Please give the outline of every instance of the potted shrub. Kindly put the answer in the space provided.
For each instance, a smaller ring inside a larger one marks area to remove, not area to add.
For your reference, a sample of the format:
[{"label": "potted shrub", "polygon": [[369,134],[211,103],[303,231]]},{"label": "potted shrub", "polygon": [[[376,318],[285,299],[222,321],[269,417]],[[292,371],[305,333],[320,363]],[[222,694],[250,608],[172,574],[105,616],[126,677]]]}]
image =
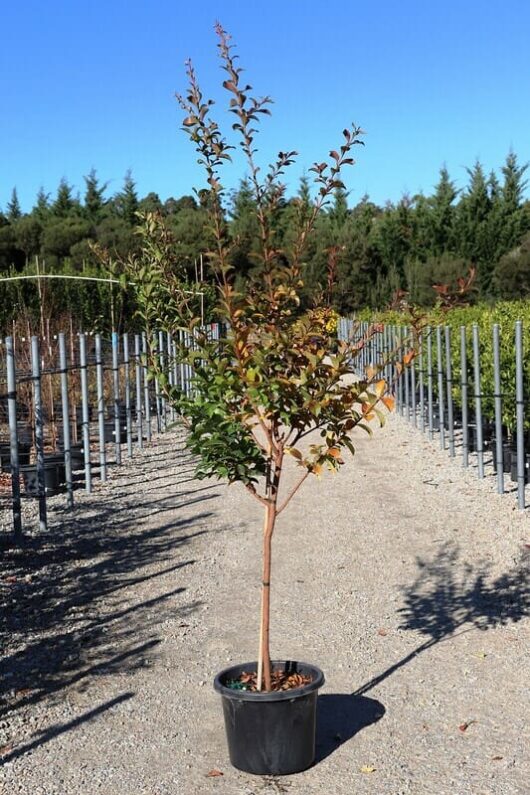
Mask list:
[{"label": "potted shrub", "polygon": [[[350,153],[360,142],[360,129],[354,126],[344,131],[342,145],[312,167],[317,191],[313,203],[297,203],[296,232],[288,250],[279,248],[274,221],[285,192],[280,177],[293,161],[295,152],[281,152],[262,178],[256,162],[255,137],[260,118],[269,112],[269,98],[254,99],[250,86],[243,84],[228,35],[218,24],[219,51],[226,78],[223,84],[230,96],[230,108],[250,174],[260,245],[255,253],[256,273],[240,290],[235,286],[230,262],[233,246],[223,209],[222,166],[230,160],[230,149],[211,115],[212,101],[204,99],[191,62],[187,67],[189,92],[178,100],[185,113],[184,126],[206,171],[207,192],[200,193],[210,217],[211,246],[207,263],[217,282],[216,316],[226,329],[219,339],[210,339],[200,324],[196,294],[175,254],[170,234],[156,214],[142,216],[140,251],[127,262],[135,285],[139,315],[148,331],[163,327],[178,339],[193,338],[193,346],[179,344],[179,359],[193,365],[193,388],[190,396],[171,385],[154,351],[150,365],[188,429],[187,445],[198,459],[197,478],[214,477],[243,485],[263,511],[261,602],[257,659],[219,672],[214,686],[222,696],[231,761],[238,768],[257,774],[287,774],[307,768],[314,760],[316,697],[325,677],[317,666],[299,661],[271,660],[269,636],[272,542],[278,519],[307,479],[342,467],[344,451],[354,453],[351,432],[360,427],[368,432],[371,419],[384,423],[384,410],[393,408],[393,399],[375,367],[364,374],[357,372],[355,360],[363,343],[336,342],[336,313],[321,301],[302,308],[304,249],[318,217],[341,184],[340,171],[354,162]],[[299,472],[289,490],[282,487],[288,458]]]}]

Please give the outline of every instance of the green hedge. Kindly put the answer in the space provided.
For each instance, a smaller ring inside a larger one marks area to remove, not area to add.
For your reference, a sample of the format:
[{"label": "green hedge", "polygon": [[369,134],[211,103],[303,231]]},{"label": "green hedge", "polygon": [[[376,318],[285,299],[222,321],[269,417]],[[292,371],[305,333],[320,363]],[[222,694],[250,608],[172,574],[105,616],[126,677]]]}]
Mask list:
[{"label": "green hedge", "polygon": [[[472,335],[472,326],[476,323],[479,329],[481,376],[482,407],[484,418],[494,420],[493,325],[497,323],[500,328],[500,347],[501,383],[503,398],[503,422],[511,432],[514,428],[516,411],[515,398],[515,322],[520,319],[523,323],[524,367],[524,391],[526,400],[530,399],[530,358],[526,355],[530,348],[530,302],[526,301],[499,302],[494,305],[479,305],[455,308],[447,312],[433,310],[427,314],[427,322],[434,328],[439,325],[451,327],[451,337],[453,380],[453,398],[456,406],[461,406],[460,382],[461,378],[460,327],[465,326],[467,330],[467,371],[469,406],[473,404],[474,385]],[[406,324],[406,315],[395,311],[374,313],[365,310],[358,315],[358,319],[401,325]],[[435,374],[433,385],[437,394],[437,379],[436,375],[437,361],[436,338],[433,334],[433,367]],[[525,428],[530,430],[530,411],[526,411]],[[443,355],[445,375],[445,344],[444,340]],[[423,362],[426,368],[426,354]],[[414,366],[419,367],[417,359]]]}]

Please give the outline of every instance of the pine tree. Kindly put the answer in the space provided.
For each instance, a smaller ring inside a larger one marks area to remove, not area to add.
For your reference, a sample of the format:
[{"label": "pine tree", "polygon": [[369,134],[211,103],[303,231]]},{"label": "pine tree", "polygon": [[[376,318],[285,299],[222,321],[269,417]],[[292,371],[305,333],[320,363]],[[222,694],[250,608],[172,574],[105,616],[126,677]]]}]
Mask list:
[{"label": "pine tree", "polygon": [[337,188],[334,193],[334,200],[333,205],[329,212],[329,215],[333,229],[337,234],[342,229],[348,216],[347,194],[345,190],[341,188]]},{"label": "pine tree", "polygon": [[436,255],[440,255],[446,251],[453,251],[455,242],[454,225],[455,210],[454,202],[458,194],[454,183],[450,178],[447,168],[443,166],[440,170],[440,177],[432,197],[429,202],[431,210],[430,216],[431,236],[432,234],[431,251]]},{"label": "pine tree", "polygon": [[54,215],[60,218],[66,218],[71,213],[74,208],[75,204],[72,194],[72,188],[68,183],[65,178],[62,178],[59,184],[56,197],[51,209]]},{"label": "pine tree", "polygon": [[16,187],[14,187],[12,191],[11,198],[6,207],[8,220],[12,223],[19,219],[22,215],[22,213],[19,201]]},{"label": "pine tree", "polygon": [[253,254],[258,248],[259,228],[255,212],[255,203],[251,187],[248,179],[244,179],[240,182],[239,189],[232,194],[230,210],[230,232],[234,242],[233,252],[231,260],[237,276],[246,276],[257,264]]},{"label": "pine tree", "polygon": [[527,229],[527,220],[523,205],[523,195],[528,181],[523,178],[529,164],[520,166],[516,154],[510,151],[502,168],[502,173],[504,178],[500,193],[502,219],[503,223],[498,255],[501,256],[519,244]]},{"label": "pine tree", "polygon": [[108,184],[107,182],[100,186],[98,177],[94,168],[92,168],[87,176],[84,177],[86,188],[84,198],[84,206],[85,216],[93,223],[97,223],[101,218],[106,203],[103,196]]},{"label": "pine tree", "polygon": [[128,170],[125,175],[122,191],[115,197],[115,204],[119,215],[132,227],[136,225],[138,221],[137,214],[139,207],[139,201],[136,189],[136,184],[132,177],[131,170]]},{"label": "pine tree", "polygon": [[494,264],[496,243],[491,234],[493,227],[489,220],[493,209],[493,203],[490,194],[490,186],[481,163],[477,160],[473,168],[466,169],[469,177],[469,183],[456,210],[456,250],[460,256],[471,262],[478,267],[479,284],[484,295],[489,295],[491,291],[491,278]]},{"label": "pine tree", "polygon": [[37,196],[37,200],[35,205],[31,213],[36,217],[42,222],[49,216],[50,212],[50,194],[45,192],[43,187],[41,187],[38,192]]}]

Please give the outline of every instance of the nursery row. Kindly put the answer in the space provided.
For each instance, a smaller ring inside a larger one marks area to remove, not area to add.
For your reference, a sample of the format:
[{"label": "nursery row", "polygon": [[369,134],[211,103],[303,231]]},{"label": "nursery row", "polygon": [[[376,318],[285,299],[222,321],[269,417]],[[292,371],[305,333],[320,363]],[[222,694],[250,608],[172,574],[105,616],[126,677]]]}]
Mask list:
[{"label": "nursery row", "polygon": [[[496,477],[498,493],[504,493],[506,473],[517,483],[518,505],[522,510],[525,506],[525,486],[529,481],[530,461],[530,418],[525,410],[530,388],[530,369],[524,355],[525,343],[523,321],[517,319],[511,328],[508,324],[493,323],[489,328],[476,322],[469,326],[462,324],[457,328],[445,321],[450,317],[451,312],[435,326],[424,326],[417,335],[408,326],[378,321],[375,325],[365,321],[341,320],[339,332],[342,338],[353,338],[360,346],[360,368],[379,367],[394,393],[398,412],[432,439],[437,433],[441,449],[447,449],[451,457],[460,456],[464,468],[475,462],[479,479],[485,477],[489,464]],[[406,366],[399,366],[405,351],[414,351],[413,357]]]},{"label": "nursery row", "polygon": [[[99,334],[58,335],[52,339],[42,340],[35,336],[30,339],[7,337],[0,349],[0,457],[2,496],[10,500],[12,511],[12,529],[17,542],[23,534],[21,500],[25,498],[38,500],[39,530],[47,529],[47,497],[63,493],[68,509],[74,508],[74,491],[80,487],[91,493],[94,478],[106,481],[110,465],[122,463],[122,446],[130,458],[135,445],[140,450],[154,431],[161,432],[177,417],[166,401],[159,379],[149,377],[146,363],[148,350],[154,351],[168,384],[189,391],[191,387],[190,366],[179,361],[179,346],[192,344],[191,338],[183,336],[177,340],[161,331],[153,335],[139,334],[112,334],[110,341]],[[212,325],[208,331],[214,336],[218,335],[218,326]]]}]

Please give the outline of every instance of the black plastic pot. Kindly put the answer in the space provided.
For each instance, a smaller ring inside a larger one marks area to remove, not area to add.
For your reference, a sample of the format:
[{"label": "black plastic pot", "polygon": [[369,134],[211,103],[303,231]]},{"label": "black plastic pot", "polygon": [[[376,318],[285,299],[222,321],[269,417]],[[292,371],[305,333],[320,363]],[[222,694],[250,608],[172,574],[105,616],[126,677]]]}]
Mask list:
[{"label": "black plastic pot", "polygon": [[[11,472],[11,452],[9,444],[0,444],[0,467],[3,472],[7,473]],[[19,465],[28,465],[30,461],[31,444],[22,442],[19,441],[18,449]]]},{"label": "black plastic pot", "polygon": [[290,661],[273,661],[273,669],[312,676],[311,683],[300,688],[275,692],[255,692],[230,689],[225,682],[238,678],[242,672],[256,672],[256,663],[247,663],[230,667],[218,674],[214,681],[214,689],[221,694],[230,760],[233,766],[246,772],[258,775],[284,775],[296,773],[306,769],[313,764],[315,755],[316,711],[318,690],[324,683],[324,675],[319,668],[305,663]]},{"label": "black plastic pot", "polygon": [[[76,406],[76,419],[78,426],[81,426],[83,421],[83,406]],[[95,419],[95,414],[94,407],[89,403],[88,410],[88,417],[90,423]]]},{"label": "black plastic pot", "polygon": [[[502,449],[503,455],[503,473],[511,473],[512,458],[516,456],[516,452],[512,445],[508,443],[503,443]],[[492,457],[493,468],[495,472],[497,471],[496,450],[496,443],[494,438],[491,445],[493,458]]]},{"label": "black plastic pot", "polygon": [[[71,463],[72,471],[78,471],[84,469],[84,451],[82,443],[77,443],[75,444],[71,444],[70,449]],[[63,445],[61,442],[59,446],[62,451],[63,449]],[[64,453],[61,454],[64,456]]]},{"label": "black plastic pot", "polygon": [[[517,451],[513,449],[511,459],[511,479],[513,482],[517,482]],[[529,482],[530,463],[530,454],[525,454],[524,459],[524,482],[527,483]]]},{"label": "black plastic pot", "polygon": [[[44,467],[44,476],[45,492],[46,496],[52,496],[60,493],[64,491],[65,475],[64,464],[56,460],[45,460]],[[20,471],[23,477],[25,492],[31,496],[38,496],[39,492],[37,466],[34,464],[27,466],[21,466]]]},{"label": "black plastic pot", "polygon": [[[482,429],[482,452],[489,450],[494,444],[494,426],[488,423],[484,423]],[[478,445],[477,441],[477,427],[475,423],[468,423],[468,446],[469,452],[477,452]]]},{"label": "black plastic pot", "polygon": [[[106,443],[110,443],[114,442],[116,437],[115,428],[115,424],[114,420],[110,421],[105,421],[104,426],[104,440]],[[125,443],[127,440],[127,431],[126,426],[120,424],[120,443]]]}]

